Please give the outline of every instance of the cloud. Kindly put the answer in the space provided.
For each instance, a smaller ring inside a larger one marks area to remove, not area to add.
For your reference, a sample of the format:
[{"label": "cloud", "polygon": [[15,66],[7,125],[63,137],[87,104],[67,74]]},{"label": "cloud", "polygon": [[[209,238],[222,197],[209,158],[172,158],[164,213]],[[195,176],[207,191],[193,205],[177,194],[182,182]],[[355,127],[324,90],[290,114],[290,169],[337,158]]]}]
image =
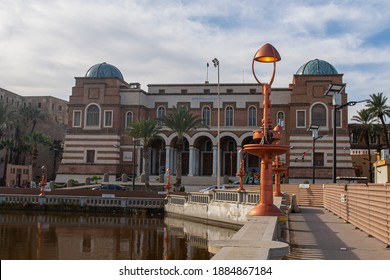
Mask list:
[{"label": "cloud", "polygon": [[[348,92],[353,92],[353,97],[364,99],[373,92],[386,91],[389,87],[390,59],[388,30],[390,15],[386,12],[390,7],[390,3],[384,0],[364,1],[259,1],[251,0],[239,1],[227,0],[219,1],[197,0],[132,1],[74,0],[38,0],[34,1],[4,0],[0,3],[0,87],[25,95],[52,95],[68,100],[75,77],[84,76],[90,66],[103,61],[119,67],[127,82],[140,82],[145,90],[147,84],[162,83],[202,83],[206,78],[206,63],[217,57],[221,66],[221,82],[254,82],[250,68],[252,57],[260,46],[268,42],[274,45],[283,58],[279,64],[274,86],[287,87],[297,69],[307,61],[317,58],[325,60],[334,65],[339,72],[344,74]],[[217,81],[216,73],[209,67],[209,82]],[[259,76],[267,72],[259,69]]]}]

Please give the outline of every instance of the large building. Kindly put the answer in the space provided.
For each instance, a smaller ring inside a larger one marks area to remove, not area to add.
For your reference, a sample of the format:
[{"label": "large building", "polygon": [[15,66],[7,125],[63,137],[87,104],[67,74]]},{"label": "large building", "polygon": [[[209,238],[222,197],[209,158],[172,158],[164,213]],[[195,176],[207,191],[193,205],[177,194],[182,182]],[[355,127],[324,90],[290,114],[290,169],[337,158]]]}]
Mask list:
[{"label": "large building", "polygon": [[[37,120],[34,131],[42,133],[50,139],[61,142],[64,140],[68,118],[67,111],[67,101],[51,96],[23,96],[0,87],[0,102],[4,107],[12,109],[15,113],[15,119],[20,113],[20,109],[25,108],[36,108],[40,113],[40,119]],[[48,170],[49,179],[54,179],[56,170],[58,166],[59,154],[53,151],[53,147],[46,147],[40,146],[36,166],[34,169],[34,174],[41,176],[41,165],[47,166]],[[11,153],[5,148],[0,149],[0,184],[5,184],[4,175],[6,174],[7,164],[30,165],[32,156],[29,151],[22,153],[22,157],[17,159],[16,153]],[[25,123],[22,132],[16,133],[14,124],[1,129],[1,136],[0,141],[6,141],[15,142],[18,138],[27,136],[31,131],[32,127]],[[21,184],[9,184],[12,186]]]},{"label": "large building", "polygon": [[[94,175],[110,174],[110,181],[124,173],[131,174],[134,166],[137,175],[142,174],[143,167],[141,146],[128,137],[123,136],[125,129],[132,121],[144,118],[157,118],[170,113],[173,106],[183,105],[188,106],[193,114],[201,117],[208,128],[202,128],[186,136],[185,149],[183,156],[183,175],[194,176],[217,176],[217,139],[218,85],[214,83],[184,84],[150,84],[147,91],[142,90],[139,83],[127,83],[119,69],[107,63],[93,65],[83,77],[76,77],[69,103],[69,118],[63,157],[56,180],[64,182],[69,179],[83,180]],[[343,84],[342,76],[332,65],[325,61],[314,59],[302,65],[292,77],[292,83],[284,88],[272,88],[271,101],[271,116],[273,125],[280,124],[284,129],[281,144],[288,144],[291,148],[289,152],[281,157],[288,167],[288,182],[293,183],[303,183],[311,180],[313,163],[316,167],[316,182],[330,182],[332,178],[333,156],[333,111],[332,98],[324,94],[330,84]],[[220,175],[235,176],[239,161],[236,155],[244,145],[252,142],[252,132],[260,127],[262,116],[263,97],[259,84],[224,84],[219,86],[220,98]],[[345,108],[336,113],[337,137],[337,176],[355,176],[350,153],[347,109]],[[152,145],[151,174],[158,174],[169,168],[175,171],[176,136],[167,130],[159,140],[155,140]],[[308,129],[310,125],[318,125],[321,138],[316,141],[315,164],[312,153],[313,137]],[[259,171],[260,158],[247,156],[245,169]],[[347,102],[347,93],[341,92],[342,102]]]}]

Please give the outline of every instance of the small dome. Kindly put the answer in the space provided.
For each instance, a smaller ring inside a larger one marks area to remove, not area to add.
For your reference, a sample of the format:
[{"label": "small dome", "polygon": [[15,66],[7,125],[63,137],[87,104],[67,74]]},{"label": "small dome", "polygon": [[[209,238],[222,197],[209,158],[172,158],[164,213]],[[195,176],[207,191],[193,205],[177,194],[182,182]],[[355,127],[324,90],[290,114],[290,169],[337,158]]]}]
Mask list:
[{"label": "small dome", "polygon": [[105,62],[97,64],[96,64],[91,67],[86,73],[85,77],[94,78],[117,78],[123,81],[124,79],[122,74],[118,68],[112,65]]},{"label": "small dome", "polygon": [[298,75],[334,75],[338,74],[337,70],[329,63],[323,60],[315,59],[306,63],[300,67],[296,73]]}]

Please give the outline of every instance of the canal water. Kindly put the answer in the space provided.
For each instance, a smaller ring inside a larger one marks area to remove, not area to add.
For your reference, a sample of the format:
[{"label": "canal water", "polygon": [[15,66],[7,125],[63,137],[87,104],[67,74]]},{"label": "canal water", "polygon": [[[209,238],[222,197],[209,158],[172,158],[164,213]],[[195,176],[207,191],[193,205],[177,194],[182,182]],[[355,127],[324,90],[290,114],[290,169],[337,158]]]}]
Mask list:
[{"label": "canal water", "polygon": [[0,212],[0,259],[5,260],[126,260],[159,260],[163,259],[180,260],[208,260],[214,255],[208,251],[209,240],[216,240],[229,239],[237,231],[232,229],[218,227],[157,215],[134,215],[130,216],[99,214],[71,213],[44,213],[11,211],[13,212]]}]

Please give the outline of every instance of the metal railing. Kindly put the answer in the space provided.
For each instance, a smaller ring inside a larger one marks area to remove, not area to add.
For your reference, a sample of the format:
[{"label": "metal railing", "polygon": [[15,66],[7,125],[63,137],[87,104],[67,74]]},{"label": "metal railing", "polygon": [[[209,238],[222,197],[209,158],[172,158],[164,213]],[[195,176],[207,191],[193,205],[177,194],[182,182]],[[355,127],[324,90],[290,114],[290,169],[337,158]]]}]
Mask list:
[{"label": "metal railing", "polygon": [[11,195],[0,195],[0,203],[20,204],[27,203],[38,205],[54,205],[69,204],[81,206],[113,207],[145,208],[163,208],[166,200],[159,198],[141,198],[131,197],[133,198],[125,197],[92,197],[58,196],[53,196],[19,195]]},{"label": "metal railing", "polygon": [[177,195],[171,194],[168,199],[168,204],[180,205],[184,205],[185,203],[202,204],[209,204],[214,201],[220,202],[235,203],[240,204],[238,203],[254,205],[259,202],[260,196],[258,192],[242,192],[232,191],[216,190],[208,193],[199,193],[195,192],[193,193],[189,193],[188,196]]}]

